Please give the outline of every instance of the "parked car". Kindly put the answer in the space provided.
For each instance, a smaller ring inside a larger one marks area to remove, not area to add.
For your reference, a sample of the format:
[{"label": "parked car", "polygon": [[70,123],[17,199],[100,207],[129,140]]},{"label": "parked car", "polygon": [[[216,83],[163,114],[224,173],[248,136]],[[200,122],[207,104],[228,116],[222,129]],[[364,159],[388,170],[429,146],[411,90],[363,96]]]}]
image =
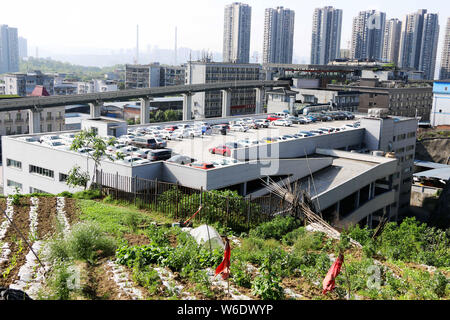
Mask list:
[{"label": "parked car", "polygon": [[178,129],[178,126],[170,125],[168,127],[167,125],[164,129],[164,130],[173,132],[174,131]]},{"label": "parked car", "polygon": [[148,153],[152,151],[152,149],[140,149],[131,153],[131,156],[138,157],[143,159],[147,159],[148,157]]},{"label": "parked car", "polygon": [[161,161],[170,159],[172,156],[172,150],[170,149],[159,149],[157,150],[153,150],[148,153],[147,158],[148,160],[153,161]]},{"label": "parked car", "polygon": [[268,114],[267,120],[269,120],[270,122],[274,122],[273,121],[281,119],[282,118],[274,114],[270,114],[269,116]]},{"label": "parked car", "polygon": [[320,121],[317,117],[313,116],[310,114],[304,117],[308,118],[306,119],[312,120],[310,121],[314,123]]},{"label": "parked car", "polygon": [[255,123],[261,128],[268,128],[270,123],[270,121],[265,119],[259,119],[255,120]]},{"label": "parked car", "polygon": [[278,141],[278,138],[276,137],[266,137],[262,139],[261,138],[261,142],[266,143],[274,143]]},{"label": "parked car", "polygon": [[238,163],[239,162],[235,159],[231,158],[222,158],[224,159],[217,160],[210,163],[214,165],[214,167],[221,167],[230,165]]},{"label": "parked car", "polygon": [[212,128],[212,133],[215,134],[222,134],[223,132],[223,130],[225,130],[227,134],[230,130],[230,126],[226,124],[220,124],[218,125],[214,125]]},{"label": "parked car", "polygon": [[305,136],[310,137],[314,136],[314,134],[313,134],[309,131],[301,131],[297,134],[302,135],[307,135]]},{"label": "parked car", "polygon": [[325,132],[320,130],[310,130],[310,133],[317,135],[321,135],[325,134]]},{"label": "parked car", "polygon": [[292,140],[296,138],[292,135],[284,135],[280,137],[280,140],[286,141],[287,140]]},{"label": "parked car", "polygon": [[258,140],[254,140],[244,139],[246,140],[242,139],[244,140],[239,140],[238,143],[244,147],[248,147],[256,145],[260,144]]},{"label": "parked car", "polygon": [[46,141],[61,140],[61,137],[58,135],[44,135],[46,136],[42,136],[41,141]]},{"label": "parked car", "polygon": [[355,119],[355,115],[353,113],[346,111],[342,112],[347,116],[347,120],[351,120]]},{"label": "parked car", "polygon": [[127,164],[138,165],[142,164],[146,164],[150,163],[147,159],[143,159],[139,157],[133,156],[126,156],[122,161]]},{"label": "parked car", "polygon": [[244,132],[246,132],[250,129],[246,126],[240,125],[234,124],[236,125],[232,125],[230,128],[231,131]]},{"label": "parked car", "polygon": [[131,145],[127,146],[118,150],[120,152],[121,152],[125,154],[132,154],[130,153],[135,152],[139,150],[139,149],[140,148]]},{"label": "parked car", "polygon": [[209,149],[209,152],[213,154],[219,154],[217,155],[228,156],[228,158],[231,154],[231,149],[228,147],[224,145],[222,145],[212,148]]},{"label": "parked car", "polygon": [[192,163],[188,165],[195,168],[206,170],[209,170],[215,168],[215,166],[211,163]]},{"label": "parked car", "polygon": [[155,149],[159,148],[158,142],[157,142],[155,138],[145,137],[137,137],[133,139],[132,139],[130,143],[131,145],[142,148]]},{"label": "parked car", "polygon": [[298,117],[293,116],[289,116],[285,119],[292,122],[292,124],[305,124],[306,122],[302,119]]},{"label": "parked car", "polygon": [[162,149],[167,147],[167,142],[161,138],[159,138],[155,137],[156,142],[158,146],[158,148]]},{"label": "parked car", "polygon": [[231,149],[237,149],[242,148],[244,147],[240,144],[236,142],[227,142],[229,143],[225,143],[224,145]]},{"label": "parked car", "polygon": [[298,116],[298,119],[302,121],[306,124],[313,122],[312,120],[304,116]]},{"label": "parked car", "polygon": [[274,121],[271,123],[275,126],[282,126],[287,127],[292,126],[292,122],[289,120],[283,119],[279,119]]},{"label": "parked car", "polygon": [[191,163],[195,161],[195,159],[193,159],[187,156],[180,155],[176,155],[167,160],[167,162],[176,163],[182,165],[190,164]]}]

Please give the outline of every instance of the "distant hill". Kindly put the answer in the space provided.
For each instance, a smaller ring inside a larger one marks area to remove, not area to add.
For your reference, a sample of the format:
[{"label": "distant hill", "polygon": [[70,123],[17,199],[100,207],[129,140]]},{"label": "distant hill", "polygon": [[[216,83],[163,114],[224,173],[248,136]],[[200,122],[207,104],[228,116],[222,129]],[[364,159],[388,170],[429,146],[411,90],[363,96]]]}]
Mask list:
[{"label": "distant hill", "polygon": [[105,73],[113,72],[119,69],[123,69],[125,67],[122,65],[116,65],[102,68],[98,67],[90,67],[86,66],[76,65],[70,63],[53,60],[49,58],[36,58],[30,57],[26,60],[21,59],[19,68],[20,72],[32,72],[36,70],[39,70],[44,73],[46,72],[65,73],[72,74],[76,77],[82,80],[87,80],[95,78],[100,78],[104,77]]}]

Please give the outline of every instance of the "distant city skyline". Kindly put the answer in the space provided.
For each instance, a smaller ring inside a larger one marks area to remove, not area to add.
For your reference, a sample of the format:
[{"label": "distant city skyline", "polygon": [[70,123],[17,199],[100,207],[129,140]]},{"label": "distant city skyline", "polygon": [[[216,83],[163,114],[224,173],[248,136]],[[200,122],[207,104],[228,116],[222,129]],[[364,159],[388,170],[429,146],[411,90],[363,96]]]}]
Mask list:
[{"label": "distant city skyline", "polygon": [[[144,3],[140,1],[129,0],[125,7],[118,2],[98,0],[94,1],[80,0],[78,5],[70,9],[70,19],[54,19],[67,15],[65,6],[56,6],[53,1],[43,0],[39,2],[26,1],[27,11],[23,10],[23,2],[5,2],[0,13],[0,24],[6,24],[19,29],[19,36],[28,39],[29,56],[35,56],[37,46],[41,57],[84,54],[132,49],[136,47],[136,24],[140,25],[140,52],[145,52],[148,45],[174,51],[175,27],[178,27],[178,48],[190,48],[194,50],[207,50],[221,53],[223,49],[224,7],[234,1],[212,0],[150,2]],[[450,13],[450,4],[442,0],[430,0],[425,3],[417,0],[405,1],[396,1],[380,0],[367,3],[356,3],[350,0],[301,2],[290,0],[271,1],[267,0],[239,1],[252,7],[251,45],[250,53],[258,52],[260,63],[262,59],[264,30],[264,9],[283,6],[296,12],[294,36],[294,63],[309,62],[311,47],[312,19],[315,7],[333,6],[343,10],[341,49],[347,49],[347,45],[352,35],[352,19],[361,11],[372,9],[386,12],[386,19],[397,18],[401,20],[406,14],[422,9],[439,13],[439,21],[446,21]],[[439,41],[438,62],[445,31],[445,23],[442,23]]]}]

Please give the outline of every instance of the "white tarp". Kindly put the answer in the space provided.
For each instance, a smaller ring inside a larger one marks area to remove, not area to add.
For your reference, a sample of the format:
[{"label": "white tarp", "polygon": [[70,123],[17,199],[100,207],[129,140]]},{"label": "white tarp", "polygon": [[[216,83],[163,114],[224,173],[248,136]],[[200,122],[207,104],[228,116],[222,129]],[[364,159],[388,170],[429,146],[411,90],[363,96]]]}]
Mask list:
[{"label": "white tarp", "polygon": [[194,236],[194,238],[199,245],[202,244],[208,248],[210,248],[210,242],[211,244],[211,248],[214,249],[224,249],[225,245],[220,235],[213,227],[205,225],[203,225],[199,227],[191,230],[190,233],[193,238]]}]

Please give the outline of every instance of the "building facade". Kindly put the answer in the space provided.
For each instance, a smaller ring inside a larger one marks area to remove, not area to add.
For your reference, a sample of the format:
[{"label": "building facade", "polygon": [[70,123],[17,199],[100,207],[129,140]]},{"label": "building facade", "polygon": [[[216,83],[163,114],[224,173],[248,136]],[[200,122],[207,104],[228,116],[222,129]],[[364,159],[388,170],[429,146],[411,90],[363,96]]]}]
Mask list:
[{"label": "building facade", "polygon": [[297,95],[296,100],[303,103],[316,104],[329,104],[331,110],[339,110],[353,112],[357,112],[359,107],[359,100],[360,92],[356,91],[323,89],[294,89],[298,92]]},{"label": "building facade", "polygon": [[445,37],[443,45],[441,62],[440,77],[439,79],[442,80],[450,79],[450,19],[449,17],[447,21]]},{"label": "building facade", "polygon": [[128,65],[128,63],[125,67],[125,88],[130,89],[147,88],[160,87],[161,67],[159,64],[139,65]]},{"label": "building facade", "polygon": [[389,109],[389,114],[394,116],[411,117],[421,117],[423,121],[428,121],[433,101],[433,89],[431,85],[425,84],[410,86],[401,81],[391,81],[381,82],[377,79],[362,79],[358,85],[328,85],[328,89],[337,89],[355,91],[360,91],[358,112],[366,113],[369,109],[378,108]]},{"label": "building facade", "polygon": [[10,27],[7,25],[0,25],[0,74],[11,72],[19,72],[19,46],[18,29]]},{"label": "building facade", "polygon": [[352,54],[352,59],[357,59],[382,60],[382,55],[385,29],[386,17],[386,13],[373,10],[363,11],[359,12],[358,16],[353,19],[352,36],[352,44],[351,48]]},{"label": "building facade", "polygon": [[186,67],[184,66],[163,66],[161,67],[160,76],[160,86],[163,87],[180,85],[184,85],[185,79],[185,71]]},{"label": "building facade", "polygon": [[340,49],[342,22],[343,10],[330,7],[318,8],[314,10],[312,32],[311,55],[311,64],[319,64],[323,65],[340,57]]},{"label": "building facade", "polygon": [[439,33],[438,14],[427,13],[427,10],[421,8],[418,12],[406,15],[402,23],[402,29],[398,64],[402,68],[410,68],[425,72],[424,77],[431,80],[434,78],[435,67]]},{"label": "building facade", "polygon": [[443,80],[441,81],[437,81],[434,83],[433,90],[434,95],[433,98],[433,105],[430,116],[430,122],[433,127],[446,125],[450,125],[450,80]]},{"label": "building facade", "polygon": [[24,97],[29,95],[32,93],[36,86],[44,86],[49,94],[52,95],[54,94],[54,76],[50,74],[45,74],[39,71],[37,71],[30,73],[14,73],[6,74],[3,78],[5,85],[5,94],[10,95],[18,95]]},{"label": "building facade", "polygon": [[282,7],[277,7],[276,9],[271,8],[265,9],[264,43],[263,44],[263,63],[272,63],[291,64],[293,55],[293,45],[294,33],[295,13],[293,10],[285,9]]},{"label": "building facade", "polygon": [[19,43],[19,57],[20,59],[28,57],[28,44],[27,39],[23,38],[24,37],[19,37],[18,41]]},{"label": "building facade", "polygon": [[393,63],[398,64],[399,53],[400,47],[401,29],[402,23],[399,19],[391,19],[387,21],[385,29],[383,47],[382,60],[385,62],[389,62]]},{"label": "building facade", "polygon": [[225,7],[224,18],[223,54],[223,62],[227,63],[231,62],[236,63],[249,63],[250,55],[251,22],[252,9],[249,5],[235,2]]},{"label": "building facade", "polygon": [[[261,65],[257,64],[244,64],[226,63],[204,62],[189,62],[186,71],[186,84],[197,84],[221,82],[256,80],[261,80]],[[205,118],[218,117],[222,115],[222,93],[218,91],[195,93],[192,98],[192,108],[195,118],[201,119]],[[250,114],[255,112],[256,104],[256,93],[254,89],[236,89],[231,91],[231,111],[232,115],[239,114]]]}]

